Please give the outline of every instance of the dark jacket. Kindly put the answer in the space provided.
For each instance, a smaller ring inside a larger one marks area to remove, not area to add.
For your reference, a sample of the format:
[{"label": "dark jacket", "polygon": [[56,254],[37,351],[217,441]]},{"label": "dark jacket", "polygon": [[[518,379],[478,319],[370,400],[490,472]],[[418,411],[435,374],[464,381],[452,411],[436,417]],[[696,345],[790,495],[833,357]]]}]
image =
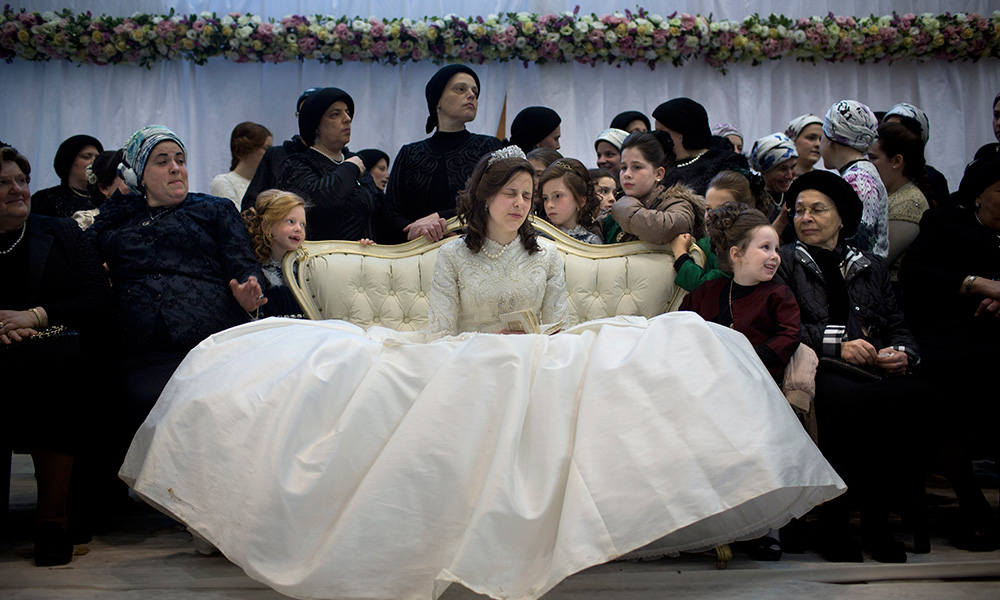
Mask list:
[{"label": "dark jacket", "polygon": [[727,149],[720,141],[713,138],[710,148],[695,161],[678,161],[678,165],[688,166],[675,166],[668,169],[661,183],[665,187],[669,187],[677,183],[684,183],[696,193],[705,196],[710,182],[718,172],[726,170],[740,170],[749,171],[749,164],[746,157],[733,151],[731,143]]},{"label": "dark jacket", "polygon": [[142,196],[130,195],[108,199],[88,233],[109,269],[120,319],[123,341],[128,349],[184,349],[193,347],[211,334],[248,321],[249,317],[236,301],[229,286],[231,278],[243,283],[253,274],[264,288],[268,285],[252,250],[249,234],[231,201],[203,194],[190,193],[181,204],[170,208],[150,209]]},{"label": "dark jacket", "polygon": [[891,288],[887,266],[883,259],[848,246],[841,267],[847,287],[849,310],[846,326],[831,325],[827,284],[819,267],[804,244],[797,242],[780,247],[781,263],[777,276],[793,291],[800,308],[802,342],[814,349],[819,356],[839,357],[842,341],[865,339],[878,349],[891,347],[908,353],[910,365],[915,365],[919,355],[917,345],[906,324],[902,312],[897,305]]},{"label": "dark jacket", "polygon": [[284,141],[281,146],[273,146],[266,151],[245,193],[241,203],[241,212],[255,206],[257,196],[265,190],[277,188],[282,165],[288,156],[302,152],[309,149],[296,134],[292,139]]},{"label": "dark jacket", "polygon": [[[318,151],[310,150],[289,156],[285,161],[278,183],[279,189],[296,193],[306,200],[307,238],[313,240],[342,240],[357,241],[363,238],[377,239],[374,229],[374,220],[386,218],[384,196],[367,172],[362,175],[361,170],[354,164],[346,162],[336,164]],[[354,155],[345,149],[343,153],[345,159]]]}]

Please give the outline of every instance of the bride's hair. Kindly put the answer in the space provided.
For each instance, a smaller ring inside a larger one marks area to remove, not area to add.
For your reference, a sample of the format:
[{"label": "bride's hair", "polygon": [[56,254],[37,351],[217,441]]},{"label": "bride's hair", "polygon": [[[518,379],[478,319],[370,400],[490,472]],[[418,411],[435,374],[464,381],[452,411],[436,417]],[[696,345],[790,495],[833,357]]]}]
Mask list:
[{"label": "bride's hair", "polygon": [[[482,248],[486,234],[489,215],[486,202],[502,190],[506,183],[520,171],[531,175],[534,188],[535,169],[525,158],[514,157],[501,159],[490,163],[491,155],[486,155],[477,164],[465,187],[458,194],[457,216],[466,228],[464,239],[467,246],[473,253],[478,253]],[[518,231],[523,246],[530,254],[540,250],[536,237],[536,232],[529,217],[525,219]]]}]

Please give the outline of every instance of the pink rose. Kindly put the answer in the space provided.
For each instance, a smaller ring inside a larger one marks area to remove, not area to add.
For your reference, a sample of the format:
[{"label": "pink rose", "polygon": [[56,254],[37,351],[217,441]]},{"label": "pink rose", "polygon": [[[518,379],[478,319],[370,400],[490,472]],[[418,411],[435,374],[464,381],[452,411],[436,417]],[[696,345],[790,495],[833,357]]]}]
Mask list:
[{"label": "pink rose", "polygon": [[682,13],[681,16],[681,29],[691,29],[696,27],[697,21],[693,15]]}]

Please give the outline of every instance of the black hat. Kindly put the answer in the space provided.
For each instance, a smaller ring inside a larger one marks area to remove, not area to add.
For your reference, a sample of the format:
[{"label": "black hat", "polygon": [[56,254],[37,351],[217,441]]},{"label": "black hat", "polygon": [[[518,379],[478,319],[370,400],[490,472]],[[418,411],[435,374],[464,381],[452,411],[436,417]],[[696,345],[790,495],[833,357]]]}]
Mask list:
[{"label": "black hat", "polygon": [[298,119],[300,136],[307,146],[313,146],[315,142],[315,135],[321,120],[327,109],[335,102],[342,101],[346,103],[348,113],[353,119],[355,110],[354,101],[348,93],[338,88],[328,87],[316,91],[307,97],[300,109]]},{"label": "black hat", "polygon": [[854,235],[861,221],[863,205],[857,193],[849,183],[840,176],[828,171],[815,170],[806,173],[795,179],[785,196],[785,203],[790,212],[794,211],[795,203],[800,193],[806,190],[817,190],[833,200],[843,224],[841,239],[849,238]]},{"label": "black hat", "polygon": [[427,84],[425,88],[425,94],[429,115],[426,124],[426,132],[430,133],[438,126],[437,111],[437,106],[448,82],[456,73],[468,73],[474,80],[477,88],[481,88],[480,81],[476,73],[470,67],[459,64],[452,64],[444,67],[437,71]]},{"label": "black hat", "polygon": [[666,127],[681,134],[683,138],[682,142],[684,149],[693,150],[711,147],[712,137],[707,112],[702,105],[688,98],[676,98],[659,105],[653,112],[654,119]]},{"label": "black hat", "polygon": [[535,145],[550,135],[561,124],[561,119],[554,109],[538,106],[526,108],[519,112],[512,121],[510,142],[518,146],[526,153],[534,149]]},{"label": "black hat", "polygon": [[958,190],[958,194],[963,205],[970,207],[974,206],[976,199],[989,187],[1000,180],[1000,154],[995,153],[984,153],[984,156],[973,161],[966,168]]},{"label": "black hat", "polygon": [[103,146],[100,141],[93,137],[88,135],[75,135],[62,142],[58,149],[53,162],[54,170],[64,184],[66,183],[74,161],[82,149],[87,146],[93,146],[97,149],[99,153],[104,151]]},{"label": "black hat", "polygon": [[373,166],[381,159],[385,159],[387,167],[390,162],[389,156],[384,152],[378,149],[365,149],[355,153],[362,161],[366,171],[370,171]]},{"label": "black hat", "polygon": [[322,88],[318,88],[314,87],[306,90],[301,94],[297,100],[296,105],[296,111],[295,113],[297,117],[302,106],[306,99]]},{"label": "black hat", "polygon": [[627,126],[634,121],[639,120],[643,122],[647,130],[651,130],[652,128],[649,120],[643,113],[636,111],[625,111],[615,116],[610,125],[610,128],[623,130],[627,131]]}]

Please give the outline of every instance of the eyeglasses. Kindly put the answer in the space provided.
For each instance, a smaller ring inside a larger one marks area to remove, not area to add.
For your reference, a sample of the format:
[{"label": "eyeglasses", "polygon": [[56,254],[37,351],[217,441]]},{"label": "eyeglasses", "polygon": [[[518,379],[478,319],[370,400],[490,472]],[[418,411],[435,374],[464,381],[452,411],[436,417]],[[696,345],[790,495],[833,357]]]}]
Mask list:
[{"label": "eyeglasses", "polygon": [[10,188],[15,184],[21,188],[25,188],[30,182],[30,177],[25,175],[22,175],[13,177],[5,176],[0,176],[0,188],[5,190]]},{"label": "eyeglasses", "polygon": [[811,213],[814,217],[818,218],[822,217],[831,211],[834,207],[818,205],[818,206],[809,207],[801,206],[796,206],[794,212],[794,216],[798,218],[804,217],[807,214]]}]

